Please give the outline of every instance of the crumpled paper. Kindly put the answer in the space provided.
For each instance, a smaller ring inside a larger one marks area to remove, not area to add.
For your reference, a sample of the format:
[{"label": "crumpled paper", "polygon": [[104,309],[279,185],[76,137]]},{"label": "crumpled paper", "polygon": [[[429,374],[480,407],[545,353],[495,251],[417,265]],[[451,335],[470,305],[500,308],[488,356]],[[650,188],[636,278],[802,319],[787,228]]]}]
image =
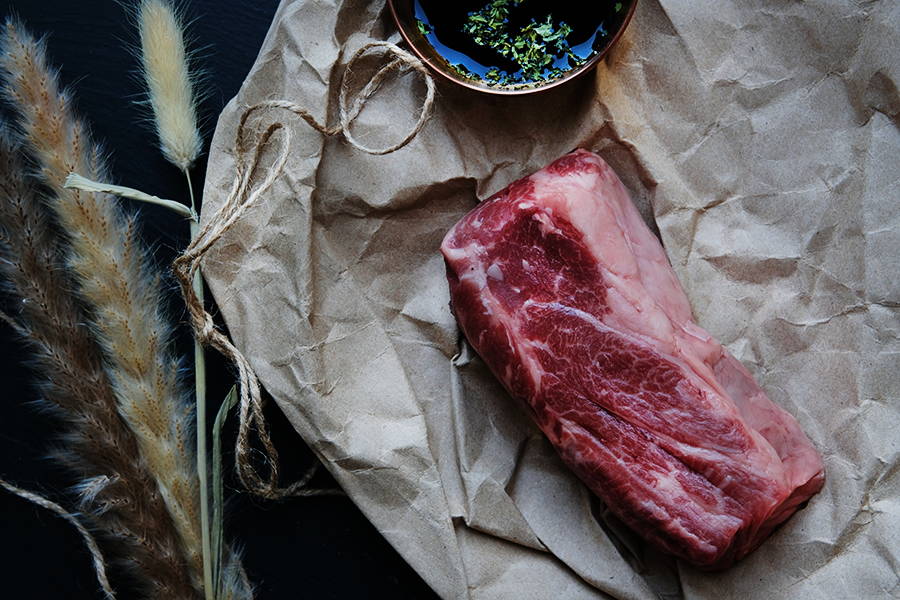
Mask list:
[{"label": "crumpled paper", "polygon": [[[900,237],[900,5],[891,1],[719,2],[706,6],[684,0],[641,0],[628,31],[596,72],[561,88],[531,97],[499,98],[441,85],[432,117],[411,144],[387,156],[363,155],[338,137],[324,138],[299,119],[270,110],[258,118],[290,123],[293,147],[284,174],[208,253],[202,268],[233,338],[294,426],[370,520],[444,599],[545,598],[695,599],[870,598],[897,596],[900,559],[899,377],[900,287],[897,259]],[[577,146],[596,151],[616,169],[648,223],[659,233],[701,325],[720,340],[748,367],[772,399],[793,413],[826,460],[826,487],[755,552],[726,572],[702,573],[660,554],[632,535],[567,471],[527,416],[509,399],[461,339],[452,317],[439,244],[445,232],[477,202]],[[249,78],[217,123],[204,195],[206,219],[229,193],[235,170],[234,141],[240,113],[259,100],[286,99],[308,108],[319,121],[333,123],[343,66],[356,49],[373,40],[399,40],[384,1],[284,0]],[[415,124],[424,94],[421,79],[409,74],[386,82],[353,124],[353,136],[370,146],[391,145]]]}]

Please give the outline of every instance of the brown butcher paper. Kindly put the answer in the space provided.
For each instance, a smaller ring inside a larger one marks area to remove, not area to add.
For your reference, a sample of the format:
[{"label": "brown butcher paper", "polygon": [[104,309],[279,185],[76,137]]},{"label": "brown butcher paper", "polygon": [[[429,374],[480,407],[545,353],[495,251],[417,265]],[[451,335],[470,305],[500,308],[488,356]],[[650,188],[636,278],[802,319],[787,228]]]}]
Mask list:
[{"label": "brown butcher paper", "polygon": [[[209,252],[201,267],[232,336],[280,407],[361,510],[443,599],[562,598],[809,599],[897,597],[900,562],[900,268],[900,4],[891,1],[723,2],[708,4],[676,0],[640,0],[629,29],[610,55],[590,75],[540,95],[500,98],[439,84],[431,116],[409,145],[382,157],[363,153],[338,136],[322,136],[300,118],[275,108],[255,112],[249,123],[284,122],[291,131],[291,150],[282,175]],[[755,552],[727,571],[704,574],[657,552],[629,532],[567,471],[542,435],[464,344],[450,311],[440,242],[447,230],[480,200],[578,146],[597,152],[616,169],[648,223],[658,232],[701,325],[737,355],[771,398],[795,416],[826,462],[826,487]],[[286,100],[308,109],[320,123],[335,124],[343,68],[356,50],[373,41],[400,41],[384,1],[284,0],[249,78],[217,122],[204,195],[204,219],[210,218],[230,193],[236,169],[234,143],[240,116],[250,106],[264,100]],[[390,76],[366,104],[350,131],[366,147],[390,147],[414,127],[427,92],[420,75]],[[364,61],[355,76],[374,70]]]}]

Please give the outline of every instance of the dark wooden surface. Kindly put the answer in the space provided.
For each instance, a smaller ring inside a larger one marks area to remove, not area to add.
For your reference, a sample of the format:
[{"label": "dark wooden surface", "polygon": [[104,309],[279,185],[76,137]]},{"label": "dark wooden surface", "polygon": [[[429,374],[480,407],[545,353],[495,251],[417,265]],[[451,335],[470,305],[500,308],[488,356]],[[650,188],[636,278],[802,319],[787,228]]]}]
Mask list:
[{"label": "dark wooden surface", "polygon": [[[230,501],[227,535],[244,552],[244,561],[260,600],[296,598],[339,599],[359,598],[430,599],[436,596],[346,497],[296,498],[277,503],[249,497],[232,478],[227,482]],[[18,16],[35,36],[46,36],[51,63],[59,68],[62,81],[75,93],[79,114],[90,123],[94,138],[108,150],[117,182],[166,198],[185,199],[187,193],[183,174],[162,159],[153,133],[144,121],[146,115],[136,103],[142,91],[136,75],[137,60],[126,48],[136,40],[124,6],[130,0],[11,0],[3,16]],[[43,509],[0,490],[0,573],[3,583],[2,597],[25,599],[64,598],[71,600],[102,598],[83,540],[71,525]],[[207,147],[219,112],[236,93],[251,67],[278,5],[277,1],[191,0],[185,4],[196,56],[205,71],[204,136]],[[58,426],[37,407],[32,381],[40,375],[29,370],[23,350],[5,326],[0,326],[0,363],[3,373],[0,413],[0,476],[23,487],[64,502],[66,477],[49,457]],[[162,266],[168,264],[188,240],[187,224],[164,209],[142,206],[140,210],[144,236]],[[311,457],[309,450],[276,409],[268,411],[274,437],[287,469],[286,479],[301,473]],[[234,380],[227,367],[214,360],[211,366],[211,400],[222,399]],[[184,330],[178,341],[180,354],[191,358],[191,336]],[[193,172],[194,190],[202,190],[205,157]],[[183,318],[183,305],[172,287],[171,309],[176,318]],[[317,476],[316,485],[327,487],[336,485],[327,474]],[[120,600],[136,597],[127,587],[117,589]]]}]

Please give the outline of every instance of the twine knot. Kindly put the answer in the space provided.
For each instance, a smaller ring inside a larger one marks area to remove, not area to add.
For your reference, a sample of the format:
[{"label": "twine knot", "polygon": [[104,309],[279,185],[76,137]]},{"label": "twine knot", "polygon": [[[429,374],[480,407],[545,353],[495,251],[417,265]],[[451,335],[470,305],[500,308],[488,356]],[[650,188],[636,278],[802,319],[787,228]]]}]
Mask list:
[{"label": "twine knot", "polygon": [[[384,155],[403,148],[418,134],[427,120],[435,98],[435,84],[425,66],[412,54],[389,42],[373,42],[359,49],[347,64],[341,83],[339,99],[339,124],[331,129],[319,123],[306,109],[290,101],[272,100],[262,102],[248,108],[241,114],[235,141],[236,171],[232,189],[220,210],[210,217],[183,254],[174,261],[173,267],[187,305],[196,339],[204,346],[211,346],[221,353],[237,368],[240,396],[239,429],[236,447],[237,471],[243,484],[249,490],[265,498],[278,499],[291,495],[319,493],[304,489],[315,469],[308,471],[301,480],[287,487],[279,487],[279,472],[277,451],[271,441],[262,411],[263,403],[259,381],[250,363],[225,335],[216,328],[211,317],[193,289],[193,280],[206,253],[244,213],[270,189],[284,169],[290,149],[290,129],[276,121],[257,133],[255,144],[247,149],[247,121],[254,112],[264,109],[282,109],[299,116],[318,132],[326,136],[343,135],[348,143],[359,150],[373,155]],[[386,148],[374,149],[363,146],[353,138],[349,127],[392,69],[409,67],[421,74],[426,84],[427,92],[416,126],[399,142]],[[358,60],[371,50],[382,50],[391,56],[390,61],[379,69],[350,104],[351,91],[347,75]],[[266,171],[265,179],[256,187],[251,187],[251,175],[261,167],[261,156],[277,130],[283,130],[280,152]],[[268,477],[261,476],[251,461],[250,430],[255,428],[264,448],[269,467]]]}]

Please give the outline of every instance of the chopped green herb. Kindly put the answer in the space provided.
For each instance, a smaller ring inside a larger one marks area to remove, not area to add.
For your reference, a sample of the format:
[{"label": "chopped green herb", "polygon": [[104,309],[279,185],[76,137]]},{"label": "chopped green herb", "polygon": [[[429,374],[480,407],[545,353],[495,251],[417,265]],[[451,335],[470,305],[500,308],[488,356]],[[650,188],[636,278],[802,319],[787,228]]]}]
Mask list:
[{"label": "chopped green herb", "polygon": [[430,24],[426,23],[419,19],[417,21],[418,29],[421,35],[426,36],[433,32],[433,28]]},{"label": "chopped green herb", "polygon": [[452,65],[457,71],[467,79],[478,81],[482,78],[477,74],[473,73],[462,64]]},{"label": "chopped green herb", "polygon": [[[511,75],[492,66],[484,77],[486,81],[502,85],[519,85],[559,77],[568,69],[583,64],[584,60],[572,52],[566,39],[573,29],[564,22],[555,27],[551,15],[547,15],[546,20],[540,23],[534,20],[520,29],[514,37],[509,35],[507,28],[510,5],[517,5],[525,0],[494,0],[477,12],[470,13],[463,30],[479,45],[490,47],[517,64],[521,71]],[[567,57],[569,67],[564,69],[553,64]]]}]

